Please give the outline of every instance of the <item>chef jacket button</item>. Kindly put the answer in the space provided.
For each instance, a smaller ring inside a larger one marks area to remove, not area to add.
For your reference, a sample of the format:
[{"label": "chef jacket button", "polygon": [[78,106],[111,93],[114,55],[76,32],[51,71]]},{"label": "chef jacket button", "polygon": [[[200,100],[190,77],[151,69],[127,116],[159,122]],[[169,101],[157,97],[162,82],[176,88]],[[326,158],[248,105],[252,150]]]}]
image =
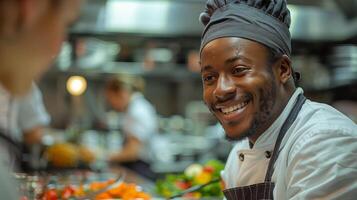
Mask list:
[{"label": "chef jacket button", "polygon": [[244,154],[242,153],[239,154],[239,159],[240,161],[244,161]]},{"label": "chef jacket button", "polygon": [[271,152],[269,151],[265,151],[265,154],[266,158],[270,158],[271,156]]}]

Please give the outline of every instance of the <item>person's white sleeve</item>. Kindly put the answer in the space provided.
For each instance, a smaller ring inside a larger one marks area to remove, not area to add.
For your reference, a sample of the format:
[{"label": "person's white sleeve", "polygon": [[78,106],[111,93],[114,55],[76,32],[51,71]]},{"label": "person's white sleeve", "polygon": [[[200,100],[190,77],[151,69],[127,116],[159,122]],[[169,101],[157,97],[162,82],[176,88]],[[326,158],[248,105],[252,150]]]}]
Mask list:
[{"label": "person's white sleeve", "polygon": [[27,130],[37,126],[47,126],[50,122],[50,117],[47,112],[44,106],[42,95],[39,89],[36,85],[33,85],[32,89],[28,95],[18,100],[19,109],[18,112],[18,120],[19,126],[21,130]]},{"label": "person's white sleeve", "polygon": [[157,120],[155,111],[150,107],[143,104],[144,105],[139,105],[130,111],[130,112],[126,118],[124,127],[124,131],[134,136],[143,142],[149,140],[157,130]]},{"label": "person's white sleeve", "polygon": [[290,153],[287,172],[287,199],[295,200],[308,199],[330,199],[328,200],[338,199],[349,200],[356,199],[357,189],[357,138],[355,134],[356,129],[343,129],[328,129],[326,130],[308,134],[299,140]]}]

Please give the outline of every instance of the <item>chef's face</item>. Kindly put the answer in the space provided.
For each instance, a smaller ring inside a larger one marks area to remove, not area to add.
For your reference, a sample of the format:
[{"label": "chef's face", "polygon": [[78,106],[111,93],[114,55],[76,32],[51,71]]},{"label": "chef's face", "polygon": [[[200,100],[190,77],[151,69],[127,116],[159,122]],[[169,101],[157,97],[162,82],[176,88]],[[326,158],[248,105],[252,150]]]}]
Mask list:
[{"label": "chef's face", "polygon": [[277,82],[273,70],[273,64],[270,59],[268,48],[258,43],[246,39],[236,38],[220,38],[210,42],[203,48],[201,56],[201,72],[203,84],[203,98],[206,104],[222,125],[225,130],[227,138],[235,140],[239,140],[248,137],[255,139],[271,125],[275,116],[280,109],[275,100],[278,98],[277,89]]},{"label": "chef's face", "polygon": [[131,92],[128,90],[127,89],[111,90],[108,89],[106,92],[106,97],[108,102],[111,106],[113,108],[117,111],[121,112],[125,112],[129,104],[131,96]]}]

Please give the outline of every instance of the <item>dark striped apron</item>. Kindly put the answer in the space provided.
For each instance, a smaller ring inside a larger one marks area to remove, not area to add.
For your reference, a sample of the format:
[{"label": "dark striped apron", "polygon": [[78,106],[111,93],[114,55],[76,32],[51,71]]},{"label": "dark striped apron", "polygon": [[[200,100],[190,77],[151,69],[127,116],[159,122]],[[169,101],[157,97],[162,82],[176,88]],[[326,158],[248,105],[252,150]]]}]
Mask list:
[{"label": "dark striped apron", "polygon": [[273,175],[275,161],[277,160],[279,153],[279,148],[285,134],[295,120],[303,105],[306,99],[303,94],[300,94],[297,99],[297,101],[289,114],[282,127],[279,133],[273,152],[271,159],[268,166],[267,172],[265,178],[265,182],[241,187],[230,188],[223,191],[224,194],[227,200],[273,200],[273,192],[275,184],[271,181],[272,173]]}]

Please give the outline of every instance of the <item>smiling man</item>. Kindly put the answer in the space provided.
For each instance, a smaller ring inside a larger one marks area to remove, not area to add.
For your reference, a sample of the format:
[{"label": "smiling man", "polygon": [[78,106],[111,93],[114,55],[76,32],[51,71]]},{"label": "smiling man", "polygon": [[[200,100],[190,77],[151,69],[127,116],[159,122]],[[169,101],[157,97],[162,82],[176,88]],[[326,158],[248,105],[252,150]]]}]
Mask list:
[{"label": "smiling man", "polygon": [[[253,143],[261,133],[269,127],[281,112],[294,90],[294,83],[292,79],[289,80],[291,74],[288,57],[284,56],[280,62],[274,63],[276,57],[271,55],[270,50],[261,44],[245,39],[232,37],[228,37],[213,41],[206,45],[201,55],[202,65],[202,75],[204,86],[204,98],[206,103],[225,128],[228,138],[235,139],[241,139],[246,137],[250,137]],[[278,78],[286,84],[280,85],[274,82],[274,75]],[[270,66],[273,64],[276,65],[280,64],[282,68]],[[238,85],[241,87],[234,87]]]},{"label": "smiling man", "polygon": [[353,195],[357,193],[357,126],[351,120],[328,105],[317,103],[305,99],[302,88],[296,88],[295,83],[300,76],[292,70],[291,55],[291,42],[289,29],[290,21],[290,14],[284,0],[209,0],[200,18],[205,27],[202,37],[200,56],[203,87],[203,98],[206,104],[222,125],[228,139],[238,141],[231,152],[222,175],[226,188],[224,192],[227,199],[353,199]]}]

